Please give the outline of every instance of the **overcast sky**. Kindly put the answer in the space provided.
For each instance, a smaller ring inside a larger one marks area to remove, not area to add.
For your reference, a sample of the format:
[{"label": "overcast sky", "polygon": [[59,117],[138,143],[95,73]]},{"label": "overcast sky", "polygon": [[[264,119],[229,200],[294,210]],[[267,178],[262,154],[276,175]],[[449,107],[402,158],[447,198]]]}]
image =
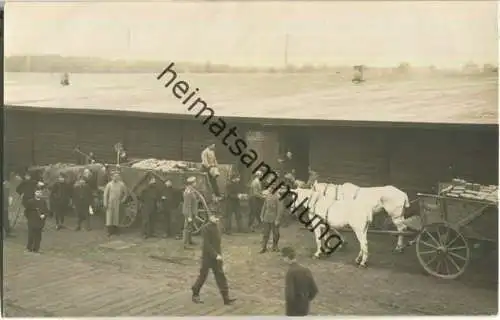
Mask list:
[{"label": "overcast sky", "polygon": [[208,2],[175,3],[171,2],[104,2],[100,3],[81,1],[73,3],[41,2],[7,3],[5,9],[5,55],[36,54],[57,54],[71,56],[93,56],[109,58],[143,59],[222,63],[238,65],[284,65],[285,34],[289,34],[289,62],[295,64],[313,63],[317,64],[346,65],[358,64],[391,66],[405,60],[414,65],[435,65],[443,67],[456,67],[470,60],[479,63],[497,63],[498,54],[497,11],[495,2],[468,1],[464,2],[442,1],[426,2],[422,1],[404,2],[400,1],[382,2],[378,1],[322,2]]}]

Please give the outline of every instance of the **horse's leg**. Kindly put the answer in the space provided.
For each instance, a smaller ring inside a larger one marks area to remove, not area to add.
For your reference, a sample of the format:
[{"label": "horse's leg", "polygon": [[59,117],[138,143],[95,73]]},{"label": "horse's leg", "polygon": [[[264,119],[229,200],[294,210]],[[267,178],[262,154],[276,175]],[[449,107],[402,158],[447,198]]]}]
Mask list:
[{"label": "horse's leg", "polygon": [[355,260],[355,262],[358,266],[359,265],[361,261],[363,256],[362,237],[362,230],[360,230],[356,227],[351,226],[352,230],[353,230],[360,245],[360,250]]},{"label": "horse's leg", "polygon": [[360,245],[361,249],[363,253],[362,258],[362,259],[359,265],[362,267],[366,267],[366,265],[368,258],[368,245],[367,236],[369,224],[367,222],[364,228],[362,232],[361,231]]},{"label": "horse's leg", "polygon": [[338,248],[339,249],[341,249],[345,244],[346,246],[347,242],[344,237],[337,229],[333,228],[332,227],[330,232],[332,232],[337,235],[341,239],[341,243]]},{"label": "horse's leg", "polygon": [[314,255],[313,254],[313,259],[317,259],[321,257],[320,256],[322,252],[322,238],[321,240],[322,231],[320,227],[316,227],[318,228],[314,228],[314,233],[317,249]]},{"label": "horse's leg", "polygon": [[391,219],[394,224],[395,225],[398,232],[398,237],[396,246],[393,251],[396,252],[403,252],[404,248],[405,248],[404,243],[404,237],[401,233],[406,229],[406,225],[404,224],[403,207],[399,207],[392,212],[391,213]]}]

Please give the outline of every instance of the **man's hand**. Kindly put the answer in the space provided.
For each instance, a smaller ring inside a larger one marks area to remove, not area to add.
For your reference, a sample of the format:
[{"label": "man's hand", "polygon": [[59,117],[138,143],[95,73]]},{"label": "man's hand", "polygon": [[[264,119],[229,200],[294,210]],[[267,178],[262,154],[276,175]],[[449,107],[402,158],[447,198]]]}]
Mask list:
[{"label": "man's hand", "polygon": [[192,222],[192,218],[191,217],[187,217],[189,218],[187,219],[190,224]]},{"label": "man's hand", "polygon": [[41,215],[40,216],[41,219],[45,219],[45,215],[43,214]]},{"label": "man's hand", "polygon": [[222,261],[222,256],[221,255],[217,255],[216,258],[217,261]]},{"label": "man's hand", "polygon": [[275,226],[279,226],[279,221],[276,221],[274,222]]}]

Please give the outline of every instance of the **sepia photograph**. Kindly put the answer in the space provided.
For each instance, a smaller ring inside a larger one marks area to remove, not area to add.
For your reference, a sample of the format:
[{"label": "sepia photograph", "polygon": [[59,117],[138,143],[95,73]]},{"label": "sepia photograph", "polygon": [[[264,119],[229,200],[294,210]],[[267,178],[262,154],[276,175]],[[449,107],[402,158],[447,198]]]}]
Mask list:
[{"label": "sepia photograph", "polygon": [[8,1],[4,6],[1,34],[4,56],[2,270],[2,317],[235,316],[402,316],[493,315],[498,314],[498,197],[499,175],[498,84],[498,4],[493,1],[169,1],[107,2],[85,1]]}]

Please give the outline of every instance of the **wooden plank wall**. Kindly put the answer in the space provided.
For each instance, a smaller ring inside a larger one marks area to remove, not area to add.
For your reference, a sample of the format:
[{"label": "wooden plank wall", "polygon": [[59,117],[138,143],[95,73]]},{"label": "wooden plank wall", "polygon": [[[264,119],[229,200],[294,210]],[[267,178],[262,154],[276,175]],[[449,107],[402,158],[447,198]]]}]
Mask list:
[{"label": "wooden plank wall", "polygon": [[26,167],[32,164],[34,159],[33,150],[33,135],[34,119],[33,114],[26,112],[10,112],[4,112],[4,148],[3,163],[7,170],[22,171]]},{"label": "wooden plank wall", "polygon": [[386,149],[387,149],[386,141],[383,130],[377,129],[333,128],[322,128],[324,129],[311,130],[310,161],[310,165],[313,170],[317,171],[323,181],[330,181],[337,184],[341,184],[347,182],[351,182],[363,186],[378,185],[387,183],[388,177],[388,161]]}]

